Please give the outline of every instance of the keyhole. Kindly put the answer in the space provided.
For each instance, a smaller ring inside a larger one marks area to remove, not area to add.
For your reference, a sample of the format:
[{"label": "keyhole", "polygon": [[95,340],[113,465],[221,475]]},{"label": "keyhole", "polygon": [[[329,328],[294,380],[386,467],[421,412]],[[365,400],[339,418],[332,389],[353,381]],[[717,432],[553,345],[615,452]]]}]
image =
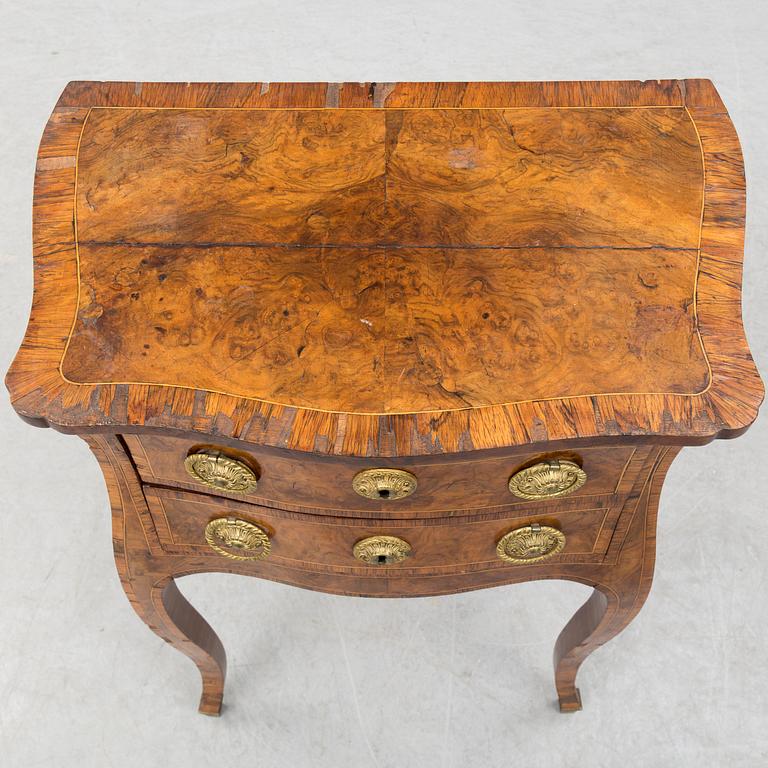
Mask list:
[{"label": "keyhole", "polygon": [[391,492],[387,489],[379,489],[378,492],[379,497],[384,499],[389,498]]},{"label": "keyhole", "polygon": [[388,560],[386,555],[378,555],[377,558],[377,562],[380,564],[386,564]]}]

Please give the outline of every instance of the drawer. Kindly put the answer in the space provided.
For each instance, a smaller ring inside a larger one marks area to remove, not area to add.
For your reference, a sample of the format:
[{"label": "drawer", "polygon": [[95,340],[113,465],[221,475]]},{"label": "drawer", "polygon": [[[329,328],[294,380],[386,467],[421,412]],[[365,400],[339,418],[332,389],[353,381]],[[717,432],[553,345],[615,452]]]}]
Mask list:
[{"label": "drawer", "polygon": [[[397,569],[457,572],[490,567],[515,567],[497,554],[497,544],[507,533],[533,525],[560,531],[565,540],[561,552],[545,559],[550,562],[600,562],[604,557],[619,515],[618,507],[600,503],[565,509],[552,503],[541,514],[464,516],[388,521],[378,519],[338,518],[284,511],[168,488],[144,487],[148,504],[161,545],[167,554],[235,561],[210,546],[217,543],[231,554],[241,555],[244,550],[222,545],[230,534],[240,543],[253,532],[250,526],[257,525],[256,537],[268,536],[269,554],[257,563],[269,562],[306,570],[371,569],[371,565],[354,557],[355,544],[373,537],[394,537],[406,543],[410,550],[403,562],[386,561],[385,567],[375,567],[382,575]],[[363,555],[381,558],[383,551],[375,548]],[[221,537],[217,526],[230,527]],[[254,561],[238,560],[246,568]],[[207,530],[212,531],[210,544],[206,539]],[[393,556],[401,552],[396,546]]]},{"label": "drawer", "polygon": [[[615,446],[546,453],[516,450],[505,455],[479,458],[474,455],[428,459],[357,459],[278,451],[248,446],[246,450],[164,436],[146,435],[124,435],[125,441],[144,483],[189,489],[266,506],[318,513],[342,512],[346,515],[395,518],[400,517],[479,512],[531,504],[531,500],[520,498],[509,491],[509,479],[516,471],[543,460],[555,458],[572,461],[580,466],[586,481],[564,499],[584,499],[603,496],[622,496],[629,492],[648,456],[649,447]],[[242,494],[232,494],[196,481],[184,466],[190,452],[215,448],[253,468],[258,478],[257,488]],[[393,468],[410,472],[416,483],[414,492],[403,498],[365,498],[353,490],[353,480],[361,471],[373,468]],[[532,502],[543,505],[551,499]]]}]

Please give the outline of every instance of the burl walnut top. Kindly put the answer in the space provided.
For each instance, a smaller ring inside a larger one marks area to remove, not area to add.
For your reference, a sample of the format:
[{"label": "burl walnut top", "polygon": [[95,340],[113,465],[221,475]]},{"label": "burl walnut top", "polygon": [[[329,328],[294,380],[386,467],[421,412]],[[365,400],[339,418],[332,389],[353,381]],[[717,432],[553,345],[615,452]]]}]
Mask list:
[{"label": "burl walnut top", "polygon": [[35,299],[29,330],[7,381],[20,414],[67,430],[155,427],[212,434],[294,449],[365,456],[454,452],[553,440],[650,435],[692,444],[739,431],[753,421],[763,393],[741,327],[739,300],[745,202],[743,164],[736,134],[715,89],[708,81],[487,84],[192,84],[72,83],[66,88],[46,128],[38,158],[34,211]]}]

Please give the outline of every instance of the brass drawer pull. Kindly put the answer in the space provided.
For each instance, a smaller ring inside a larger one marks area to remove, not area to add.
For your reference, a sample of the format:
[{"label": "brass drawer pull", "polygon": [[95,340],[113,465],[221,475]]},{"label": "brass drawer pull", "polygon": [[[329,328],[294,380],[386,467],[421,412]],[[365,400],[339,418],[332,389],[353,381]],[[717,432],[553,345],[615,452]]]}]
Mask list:
[{"label": "brass drawer pull", "polygon": [[523,499],[534,500],[553,498],[568,495],[583,486],[588,476],[579,465],[569,460],[560,459],[542,462],[518,471],[510,478],[508,486],[511,493]]},{"label": "brass drawer pull", "polygon": [[353,551],[354,557],[369,565],[385,565],[399,563],[406,559],[411,554],[411,547],[409,543],[402,539],[392,536],[374,536],[358,541],[354,546]]},{"label": "brass drawer pull", "polygon": [[353,490],[358,494],[366,498],[377,500],[394,500],[406,497],[413,493],[417,486],[417,478],[409,472],[397,469],[378,468],[364,470],[355,475],[352,482]]},{"label": "brass drawer pull", "polygon": [[270,554],[271,543],[267,532],[258,525],[244,520],[231,517],[215,519],[209,522],[205,530],[205,540],[217,553],[235,560],[258,560],[266,558]]},{"label": "brass drawer pull", "polygon": [[549,526],[543,526],[536,523],[513,530],[502,537],[499,541],[496,549],[498,557],[507,562],[519,564],[529,564],[543,561],[561,552],[565,545],[565,535],[559,529]]},{"label": "brass drawer pull", "polygon": [[255,490],[258,484],[257,474],[246,464],[214,449],[201,449],[187,456],[184,465],[188,473],[197,481],[209,487],[234,493],[246,494]]}]

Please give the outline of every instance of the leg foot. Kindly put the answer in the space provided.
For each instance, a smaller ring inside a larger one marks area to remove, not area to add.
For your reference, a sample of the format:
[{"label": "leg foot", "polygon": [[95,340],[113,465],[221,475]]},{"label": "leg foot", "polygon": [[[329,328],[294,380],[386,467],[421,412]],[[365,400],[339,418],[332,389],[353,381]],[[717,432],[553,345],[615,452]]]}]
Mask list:
[{"label": "leg foot", "polygon": [[579,711],[582,709],[581,697],[579,689],[574,687],[570,692],[559,695],[559,708],[561,713],[569,713]]},{"label": "leg foot", "polygon": [[223,696],[223,688],[218,694],[208,693],[204,690],[201,696],[198,711],[201,714],[213,717],[218,717],[221,715],[221,711]]}]

